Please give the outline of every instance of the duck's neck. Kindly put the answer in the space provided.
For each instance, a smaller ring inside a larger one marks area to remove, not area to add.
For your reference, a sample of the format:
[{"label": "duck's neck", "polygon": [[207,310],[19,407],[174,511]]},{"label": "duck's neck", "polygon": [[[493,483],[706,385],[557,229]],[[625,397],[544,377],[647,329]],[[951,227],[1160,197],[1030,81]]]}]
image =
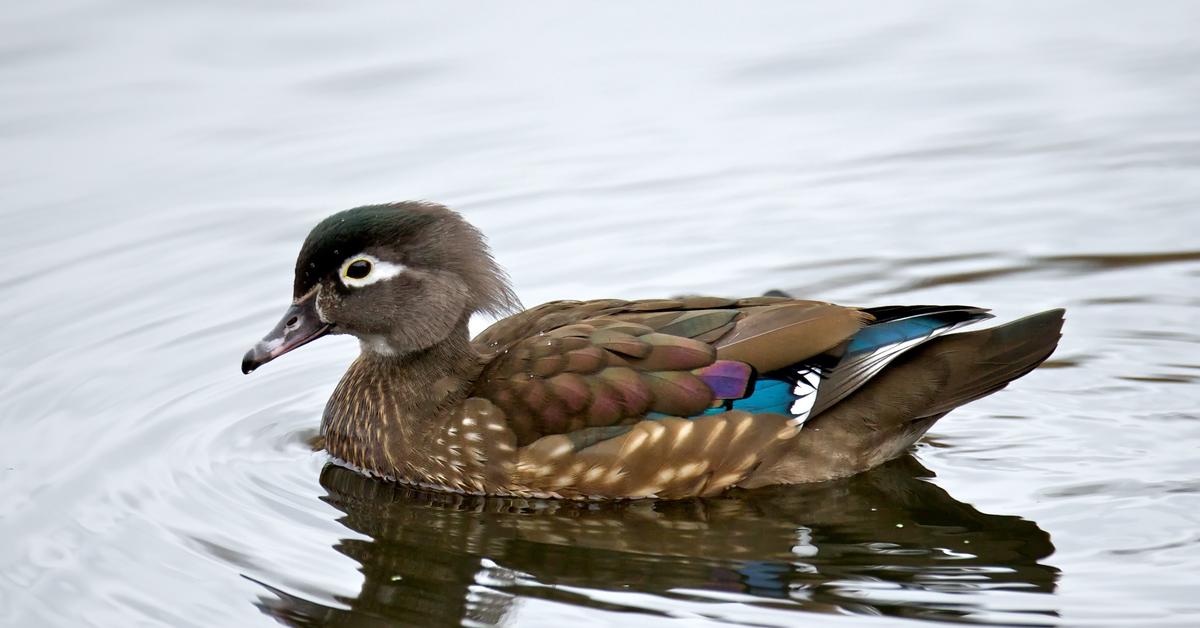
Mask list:
[{"label": "duck's neck", "polygon": [[423,438],[432,433],[432,426],[443,420],[447,412],[465,398],[478,372],[479,359],[470,342],[466,322],[464,320],[451,334],[436,344],[417,352],[389,355],[373,351],[366,347],[342,378],[326,406],[322,427],[326,449],[334,456],[370,472],[402,479],[406,467],[423,448]]}]

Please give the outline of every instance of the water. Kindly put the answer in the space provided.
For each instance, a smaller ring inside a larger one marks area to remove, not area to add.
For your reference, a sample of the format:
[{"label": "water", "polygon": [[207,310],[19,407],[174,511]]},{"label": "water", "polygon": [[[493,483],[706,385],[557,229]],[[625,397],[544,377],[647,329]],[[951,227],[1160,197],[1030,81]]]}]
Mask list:
[{"label": "water", "polygon": [[[11,4],[0,18],[0,268],[0,416],[5,446],[0,461],[0,626],[216,626],[434,624],[600,624],[889,625],[899,617],[926,622],[1064,626],[1200,624],[1200,385],[1200,115],[1200,9],[1191,3],[1109,6],[1080,2],[986,7],[945,3],[827,8],[758,3],[751,15],[718,5],[491,5],[60,0]],[[436,199],[459,209],[486,231],[526,304],[567,297],[757,294],[775,288],[844,303],[966,303],[993,307],[1003,319],[1059,305],[1069,308],[1065,339],[1053,360],[1004,392],[950,414],[908,458],[850,480],[697,502],[588,506],[409,494],[332,467],[308,446],[325,399],[357,346],[327,338],[243,378],[239,356],[274,323],[289,297],[291,263],[307,228],[335,208],[406,198]]]}]

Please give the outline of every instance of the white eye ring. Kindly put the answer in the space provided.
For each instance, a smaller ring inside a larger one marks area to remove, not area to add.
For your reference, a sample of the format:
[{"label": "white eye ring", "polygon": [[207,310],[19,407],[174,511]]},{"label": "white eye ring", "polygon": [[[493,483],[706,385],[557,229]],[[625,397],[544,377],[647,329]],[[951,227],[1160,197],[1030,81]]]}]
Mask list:
[{"label": "white eye ring", "polygon": [[[380,260],[374,256],[364,253],[348,257],[340,267],[339,277],[343,284],[349,287],[360,288],[384,280],[393,278],[403,273],[407,268],[403,265]],[[351,265],[360,261],[364,261],[370,264],[370,269],[364,277],[358,278],[350,277],[348,273]]]}]

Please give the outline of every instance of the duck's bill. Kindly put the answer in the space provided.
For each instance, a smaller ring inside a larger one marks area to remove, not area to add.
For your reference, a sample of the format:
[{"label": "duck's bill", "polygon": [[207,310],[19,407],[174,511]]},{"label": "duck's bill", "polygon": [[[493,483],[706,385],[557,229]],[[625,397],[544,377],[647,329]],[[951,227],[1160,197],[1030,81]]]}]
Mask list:
[{"label": "duck's bill", "polygon": [[244,355],[242,363],[242,372],[248,374],[260,366],[282,355],[308,343],[328,333],[333,325],[321,321],[315,306],[316,301],[314,292],[293,304],[285,313],[275,328]]}]

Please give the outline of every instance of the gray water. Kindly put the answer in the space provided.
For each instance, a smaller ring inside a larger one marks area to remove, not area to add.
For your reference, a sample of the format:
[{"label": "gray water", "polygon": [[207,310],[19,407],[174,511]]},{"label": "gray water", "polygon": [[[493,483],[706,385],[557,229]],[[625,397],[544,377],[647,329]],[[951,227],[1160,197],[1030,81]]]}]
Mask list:
[{"label": "gray water", "polygon": [[[1189,3],[866,4],[824,8],[793,3],[484,4],[63,0],[6,4],[0,23],[0,435],[0,626],[293,626],[386,624],[874,626],[944,622],[1053,626],[1200,626],[1200,36],[1200,5]],[[291,266],[303,235],[327,212],[359,204],[419,197],[455,206],[486,232],[527,306],[555,298],[752,295],[771,289],[848,304],[963,303],[992,307],[1002,319],[1061,305],[1069,310],[1064,340],[1053,359],[1003,392],[953,412],[906,458],[851,480],[698,501],[597,506],[450,497],[410,492],[353,475],[308,448],[325,399],[358,346],[344,338],[323,340],[243,378],[239,356],[273,324],[290,297]]]}]

